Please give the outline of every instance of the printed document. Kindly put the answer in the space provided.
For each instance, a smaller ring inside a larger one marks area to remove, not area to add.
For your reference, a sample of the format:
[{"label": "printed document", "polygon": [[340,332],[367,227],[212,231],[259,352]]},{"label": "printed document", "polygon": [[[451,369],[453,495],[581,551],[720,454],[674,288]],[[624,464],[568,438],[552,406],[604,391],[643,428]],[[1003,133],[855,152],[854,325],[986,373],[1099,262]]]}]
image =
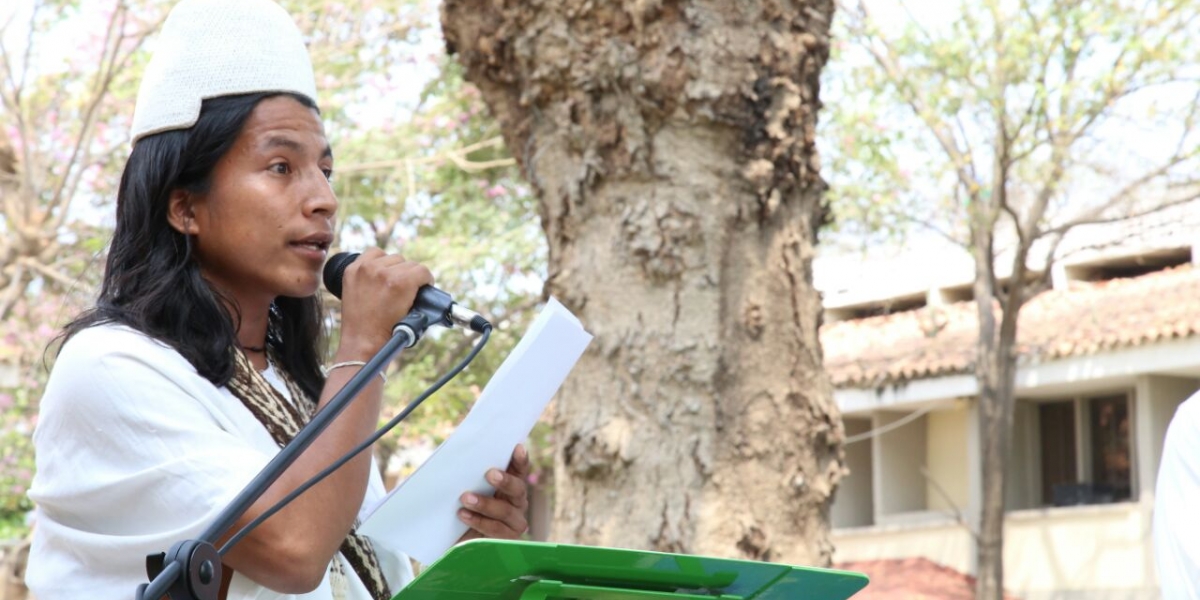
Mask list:
[{"label": "printed document", "polygon": [[448,550],[469,528],[456,517],[462,493],[469,491],[489,497],[496,491],[483,477],[489,468],[505,469],[515,446],[524,441],[547,405],[592,339],[575,317],[553,297],[535,319],[524,336],[492,377],[466,418],[433,455],[376,506],[357,531],[380,540],[425,564],[430,564]]}]

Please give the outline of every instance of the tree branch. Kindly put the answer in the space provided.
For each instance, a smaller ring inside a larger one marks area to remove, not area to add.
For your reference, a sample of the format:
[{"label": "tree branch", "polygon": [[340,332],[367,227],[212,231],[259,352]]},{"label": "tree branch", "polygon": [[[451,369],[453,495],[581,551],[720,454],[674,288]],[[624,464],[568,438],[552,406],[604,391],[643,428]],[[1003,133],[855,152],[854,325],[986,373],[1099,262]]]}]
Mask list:
[{"label": "tree branch", "polygon": [[6,320],[10,317],[11,311],[16,302],[19,298],[26,284],[25,278],[27,273],[22,266],[15,264],[4,270],[9,272],[9,278],[6,287],[0,294],[0,321]]},{"label": "tree branch", "polygon": [[[1099,205],[1082,213],[1077,217],[1047,231],[1046,233],[1054,232],[1063,233],[1076,226],[1091,224],[1111,223],[1154,213],[1173,206],[1184,204],[1200,196],[1200,192],[1189,194],[1174,200],[1168,201],[1140,212],[1136,212],[1117,217],[1103,218],[1104,214],[1121,204],[1133,202],[1135,193],[1144,186],[1168,174],[1171,169],[1191,159],[1200,157],[1200,147],[1187,154],[1174,157],[1166,163],[1134,180]],[[1200,185],[1200,182],[1188,182],[1192,186]]]},{"label": "tree branch", "polygon": [[953,236],[952,234],[931,221],[914,216],[909,213],[902,213],[895,215],[898,220],[908,222],[924,228],[930,231],[956,246],[967,248],[967,244],[962,240]]},{"label": "tree branch", "polygon": [[1200,114],[1200,87],[1197,87],[1196,93],[1193,96],[1192,100],[1189,104],[1189,110],[1184,120],[1184,126],[1174,150],[1173,156],[1178,156],[1182,154],[1189,136],[1194,131],[1197,115]]},{"label": "tree branch", "polygon": [[30,271],[34,271],[45,277],[58,283],[66,290],[72,289],[78,285],[78,279],[73,279],[48,265],[43,264],[29,257],[23,257],[16,262]]},{"label": "tree branch", "polygon": [[338,173],[347,173],[373,170],[390,169],[420,165],[436,164],[448,160],[465,171],[473,172],[502,167],[512,166],[516,164],[515,160],[510,158],[481,162],[473,162],[465,158],[469,154],[482,149],[491,147],[498,148],[503,148],[503,139],[499,135],[485,140],[471,144],[462,148],[448,151],[431,156],[414,158],[400,158],[356,164],[338,168]]},{"label": "tree branch", "polygon": [[28,38],[29,42],[26,46],[22,59],[20,80],[19,84],[13,86],[16,101],[19,106],[20,102],[20,96],[23,92],[30,66],[33,46],[32,40],[36,27],[36,21],[37,15],[42,6],[40,2],[35,2],[32,10],[30,16],[28,28],[29,33]]},{"label": "tree branch", "polygon": [[[1082,216],[1069,222],[1045,231],[1042,235],[1053,234],[1064,234],[1073,228],[1088,225],[1094,225],[1109,224],[1128,221],[1158,213],[1174,207],[1184,205],[1200,199],[1200,189],[1182,197],[1161,203],[1146,209],[1115,217],[1105,218],[1097,216],[1090,217]],[[1097,211],[1089,211],[1087,215],[1096,215]]]},{"label": "tree branch", "polygon": [[940,484],[930,475],[926,466],[921,464],[919,471],[922,476],[928,483],[932,485],[935,491],[951,508],[951,516],[953,516],[957,524],[961,525],[972,537],[976,543],[979,543],[980,534],[970,523],[965,517],[963,511]]},{"label": "tree branch", "polygon": [[[858,26],[857,33],[868,40],[876,42],[882,49],[871,43],[864,43],[863,46],[883,69],[889,80],[901,94],[905,101],[933,135],[954,166],[960,183],[966,189],[973,200],[977,200],[977,195],[982,186],[972,172],[973,166],[967,156],[963,154],[949,128],[945,123],[938,120],[921,95],[915,89],[895,58],[895,52],[890,43],[882,36],[872,34],[870,30],[872,22],[868,9],[860,0],[857,6],[857,11],[864,24]],[[851,8],[839,1],[845,12],[851,12]]]},{"label": "tree branch", "polygon": [[[84,157],[76,163],[67,163],[76,167],[67,171],[70,176],[69,184],[65,175],[62,184],[66,186],[65,192],[61,186],[55,196],[55,202],[51,206],[54,219],[51,229],[55,231],[62,227],[66,220],[70,205],[76,197],[84,173],[96,163],[92,162],[98,157],[106,157],[120,149],[121,145],[93,154],[92,144],[94,141],[89,134],[96,121],[94,112],[98,110],[111,90],[111,86],[117,75],[128,67],[131,60],[151,35],[159,30],[166,17],[166,12],[159,15],[158,19],[133,36],[120,35],[113,45],[112,55],[107,64],[107,76],[103,81],[97,80],[100,87],[94,91],[94,101],[89,107],[89,114],[85,121],[85,129],[81,129],[76,149],[83,148]],[[126,53],[120,55],[120,48],[128,39],[133,41]],[[126,8],[122,21],[122,27],[129,12]],[[86,137],[87,144],[82,144]]]},{"label": "tree branch", "polygon": [[46,213],[54,212],[55,207],[60,209],[54,223],[59,226],[64,220],[70,198],[64,198],[64,193],[72,177],[72,172],[79,172],[77,161],[84,147],[90,140],[90,135],[96,114],[108,91],[115,74],[115,68],[123,35],[119,32],[124,26],[127,9],[123,1],[118,0],[107,27],[104,49],[101,56],[95,81],[92,88],[92,95],[87,104],[80,129],[69,157],[65,164],[63,175],[51,196],[51,201]]}]

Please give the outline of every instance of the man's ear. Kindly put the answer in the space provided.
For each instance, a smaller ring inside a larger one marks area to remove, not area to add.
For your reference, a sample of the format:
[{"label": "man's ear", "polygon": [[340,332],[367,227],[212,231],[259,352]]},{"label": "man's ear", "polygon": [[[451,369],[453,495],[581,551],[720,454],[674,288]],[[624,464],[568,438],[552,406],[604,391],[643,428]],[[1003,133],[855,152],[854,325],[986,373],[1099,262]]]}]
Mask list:
[{"label": "man's ear", "polygon": [[168,221],[173,228],[185,235],[195,235],[200,233],[194,216],[193,195],[182,189],[175,189],[170,193],[168,211]]}]

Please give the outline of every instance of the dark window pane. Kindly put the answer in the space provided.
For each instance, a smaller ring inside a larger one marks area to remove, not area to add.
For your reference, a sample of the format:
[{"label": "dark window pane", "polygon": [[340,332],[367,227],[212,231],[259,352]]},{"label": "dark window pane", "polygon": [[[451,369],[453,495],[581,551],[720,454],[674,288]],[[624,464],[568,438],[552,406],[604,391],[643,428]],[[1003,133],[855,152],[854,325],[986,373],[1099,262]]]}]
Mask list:
[{"label": "dark window pane", "polygon": [[1092,471],[1098,502],[1128,500],[1131,496],[1131,464],[1129,402],[1124,395],[1112,397],[1098,398],[1089,401]]},{"label": "dark window pane", "polygon": [[1039,404],[1039,415],[1041,447],[1042,496],[1044,505],[1062,504],[1054,501],[1054,487],[1075,484],[1078,480],[1076,469],[1076,443],[1074,409],[1074,403],[1070,401]]}]

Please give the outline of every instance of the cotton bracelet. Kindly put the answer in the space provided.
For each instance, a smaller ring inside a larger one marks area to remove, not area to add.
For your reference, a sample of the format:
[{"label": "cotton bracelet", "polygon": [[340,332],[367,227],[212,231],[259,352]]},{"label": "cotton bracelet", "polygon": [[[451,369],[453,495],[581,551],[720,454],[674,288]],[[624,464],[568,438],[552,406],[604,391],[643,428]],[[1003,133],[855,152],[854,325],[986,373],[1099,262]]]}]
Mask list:
[{"label": "cotton bracelet", "polygon": [[[337,363],[325,368],[324,372],[326,376],[335,369],[354,366],[361,367],[366,365],[366,362],[362,361],[346,361]],[[387,376],[381,371],[377,372],[377,373],[386,385],[388,380]]]}]

